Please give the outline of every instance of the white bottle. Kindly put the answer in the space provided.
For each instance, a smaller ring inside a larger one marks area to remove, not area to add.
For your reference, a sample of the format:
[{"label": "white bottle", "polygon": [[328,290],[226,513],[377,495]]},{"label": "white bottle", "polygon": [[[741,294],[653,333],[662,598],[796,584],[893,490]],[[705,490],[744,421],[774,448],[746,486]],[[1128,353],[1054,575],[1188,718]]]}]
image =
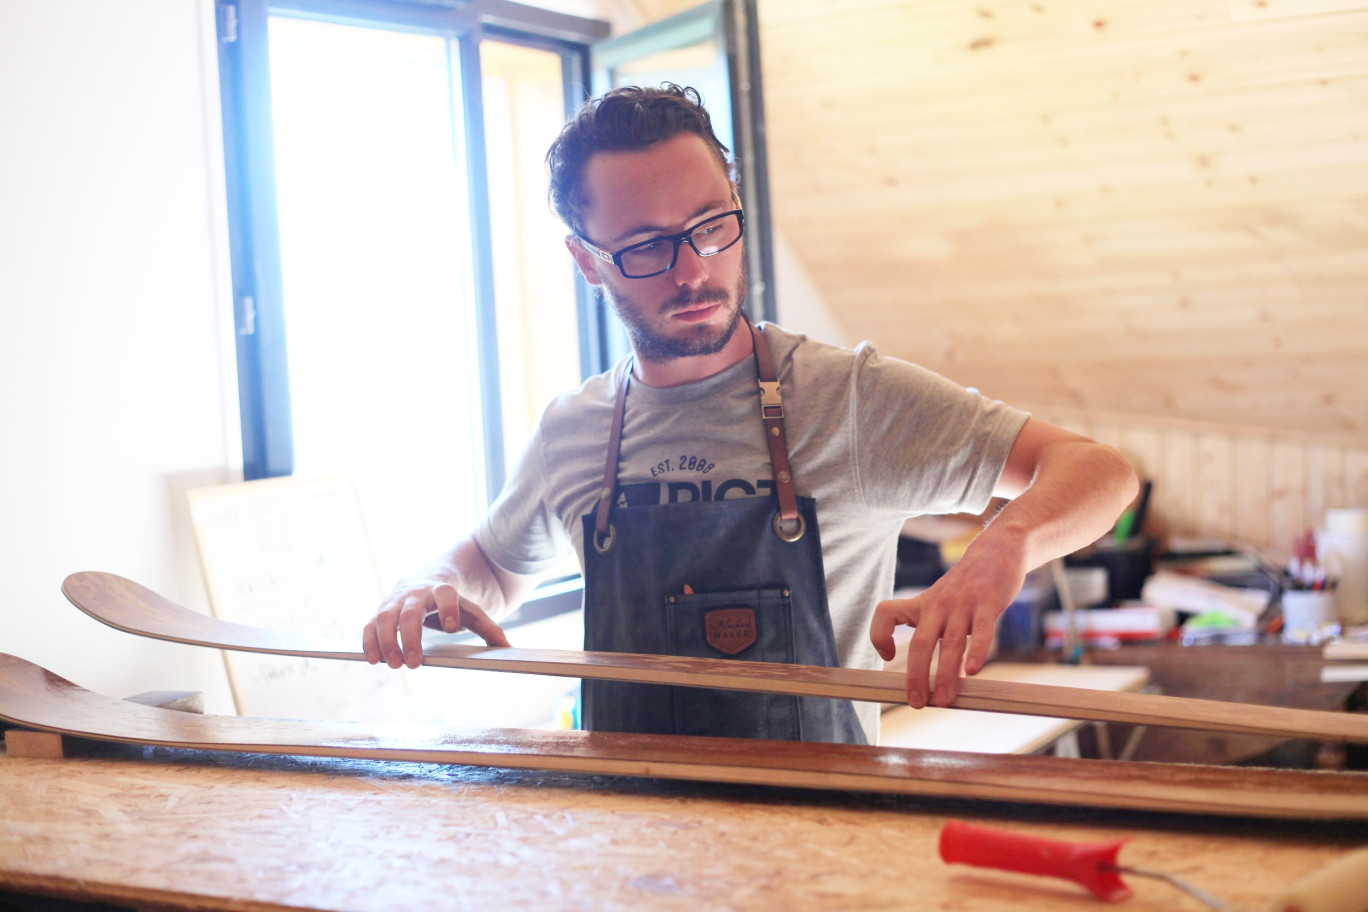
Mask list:
[{"label": "white bottle", "polygon": [[1341,623],[1346,626],[1368,624],[1368,507],[1347,507],[1327,510],[1324,529],[1317,536],[1318,558],[1329,575],[1338,579],[1336,597]]}]

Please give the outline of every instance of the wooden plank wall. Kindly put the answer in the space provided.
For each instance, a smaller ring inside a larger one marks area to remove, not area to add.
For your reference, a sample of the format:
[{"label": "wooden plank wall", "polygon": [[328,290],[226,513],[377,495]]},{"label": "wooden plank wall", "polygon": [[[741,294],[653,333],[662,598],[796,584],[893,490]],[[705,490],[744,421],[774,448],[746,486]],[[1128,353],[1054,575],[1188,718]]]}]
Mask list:
[{"label": "wooden plank wall", "polygon": [[1202,423],[1072,411],[1036,412],[1039,417],[1119,448],[1132,462],[1141,476],[1154,481],[1150,520],[1146,524],[1147,533],[1164,536],[1214,537],[1253,547],[1280,563],[1290,556],[1294,537],[1309,528],[1320,528],[1327,508],[1368,504],[1368,446],[1294,434],[1207,425]]},{"label": "wooden plank wall", "polygon": [[1317,0],[759,0],[771,171],[777,221],[847,333],[1006,399],[1032,405],[1168,417],[1368,440],[1368,2]]},{"label": "wooden plank wall", "polygon": [[[758,0],[771,183],[776,220],[848,338],[874,340],[881,349],[1116,444],[1157,480],[1156,518],[1173,532],[1237,537],[1278,553],[1333,504],[1368,502],[1368,1],[1340,0]],[[648,19],[676,11],[694,0],[632,0]]]}]

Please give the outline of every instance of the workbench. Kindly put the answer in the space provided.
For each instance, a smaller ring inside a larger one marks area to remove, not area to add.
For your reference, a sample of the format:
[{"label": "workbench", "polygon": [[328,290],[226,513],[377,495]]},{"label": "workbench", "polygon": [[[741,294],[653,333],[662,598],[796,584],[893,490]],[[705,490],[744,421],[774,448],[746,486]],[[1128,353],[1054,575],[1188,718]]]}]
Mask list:
[{"label": "workbench", "polygon": [[[1242,908],[1257,909],[1280,889],[1368,840],[1365,825],[1240,820],[1022,805],[418,764],[240,755],[118,745],[87,745],[65,760],[0,757],[0,891],[98,901],[144,910],[449,910],[809,910],[954,909],[1021,912],[1101,908],[1097,900],[1069,882],[943,864],[936,853],[939,829],[951,817],[1070,841],[1130,838],[1120,861],[1182,877]],[[1127,912],[1180,912],[1202,907],[1164,882],[1126,876],[1136,893]]]}]

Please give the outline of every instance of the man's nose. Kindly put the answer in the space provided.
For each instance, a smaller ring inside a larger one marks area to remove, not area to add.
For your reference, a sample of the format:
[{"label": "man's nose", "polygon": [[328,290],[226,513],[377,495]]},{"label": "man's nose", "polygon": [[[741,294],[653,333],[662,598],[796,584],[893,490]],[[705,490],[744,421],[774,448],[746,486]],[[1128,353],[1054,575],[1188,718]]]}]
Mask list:
[{"label": "man's nose", "polygon": [[697,287],[707,278],[708,268],[704,258],[700,257],[689,243],[682,243],[680,247],[675,266],[671,271],[675,283],[680,286]]}]

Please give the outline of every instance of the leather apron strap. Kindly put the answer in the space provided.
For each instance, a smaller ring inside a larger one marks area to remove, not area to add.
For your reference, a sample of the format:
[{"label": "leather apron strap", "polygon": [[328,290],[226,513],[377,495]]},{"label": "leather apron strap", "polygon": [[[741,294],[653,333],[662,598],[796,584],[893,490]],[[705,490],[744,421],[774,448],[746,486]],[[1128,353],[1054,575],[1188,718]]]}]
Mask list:
[{"label": "leather apron strap", "polygon": [[761,413],[771,460],[776,493],[779,503],[779,510],[774,522],[775,533],[784,541],[795,541],[803,536],[804,522],[798,511],[795,485],[792,476],[785,430],[782,394],[770,349],[759,328],[747,321],[752,334],[761,399]]},{"label": "leather apron strap", "polygon": [[[746,323],[752,335],[760,397],[760,410],[771,460],[773,477],[779,508],[773,522],[774,531],[783,541],[792,542],[802,538],[806,524],[798,511],[796,491],[792,475],[785,430],[782,394],[771,352],[761,330],[746,318]],[[595,527],[592,546],[602,554],[613,548],[613,530],[610,522],[612,502],[618,471],[626,401],[633,366],[629,364],[616,396],[604,477],[595,512]]]},{"label": "leather apron strap", "polygon": [[610,521],[611,506],[618,472],[626,399],[634,364],[629,363],[622,382],[618,388],[611,428],[605,472],[595,512],[595,528],[592,545],[600,553],[607,553],[613,546],[613,533]]}]

